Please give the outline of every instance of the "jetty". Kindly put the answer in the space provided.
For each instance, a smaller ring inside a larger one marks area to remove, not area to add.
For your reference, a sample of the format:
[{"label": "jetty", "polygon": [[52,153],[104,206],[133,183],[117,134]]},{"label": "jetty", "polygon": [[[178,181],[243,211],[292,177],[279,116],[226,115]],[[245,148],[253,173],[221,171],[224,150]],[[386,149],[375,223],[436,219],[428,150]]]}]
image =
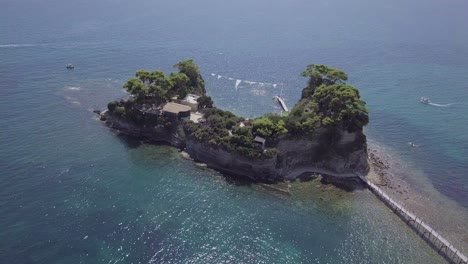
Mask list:
[{"label": "jetty", "polygon": [[274,99],[276,99],[280,105],[282,107],[283,111],[287,112],[289,111],[288,108],[285,103],[283,99],[279,96],[275,96]]},{"label": "jetty", "polygon": [[364,182],[371,192],[372,192],[383,202],[409,226],[443,257],[451,263],[458,264],[468,264],[468,258],[457,249],[448,241],[427,224],[414,214],[410,212],[384,192],[382,189],[367,180],[364,176],[357,174],[358,177]]}]

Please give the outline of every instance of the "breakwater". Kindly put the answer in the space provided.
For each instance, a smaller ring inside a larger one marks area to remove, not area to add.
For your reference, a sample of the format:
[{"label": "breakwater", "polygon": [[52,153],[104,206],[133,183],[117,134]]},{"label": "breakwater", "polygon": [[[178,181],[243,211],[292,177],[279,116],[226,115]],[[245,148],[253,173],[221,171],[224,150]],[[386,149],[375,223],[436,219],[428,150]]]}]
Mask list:
[{"label": "breakwater", "polygon": [[468,258],[463,254],[431,227],[414,214],[410,212],[397,202],[394,200],[380,188],[374,184],[370,182],[364,177],[358,174],[358,176],[375,195],[391,209],[408,225],[417,233],[432,247],[442,256],[451,263],[462,264],[468,264]]}]

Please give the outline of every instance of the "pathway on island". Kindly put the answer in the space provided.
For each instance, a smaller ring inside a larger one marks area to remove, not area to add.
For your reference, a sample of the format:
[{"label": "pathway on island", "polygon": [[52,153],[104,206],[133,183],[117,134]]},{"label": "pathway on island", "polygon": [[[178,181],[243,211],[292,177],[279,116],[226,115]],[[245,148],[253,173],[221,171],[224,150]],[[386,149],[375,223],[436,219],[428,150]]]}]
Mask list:
[{"label": "pathway on island", "polygon": [[374,184],[368,181],[364,176],[357,174],[357,175],[368,187],[373,193],[387,205],[404,221],[430,245],[437,250],[439,254],[446,258],[450,263],[463,264],[468,264],[468,258],[464,255],[449,242],[428,225],[415,215],[407,210],[401,205],[386,194],[384,191]]}]

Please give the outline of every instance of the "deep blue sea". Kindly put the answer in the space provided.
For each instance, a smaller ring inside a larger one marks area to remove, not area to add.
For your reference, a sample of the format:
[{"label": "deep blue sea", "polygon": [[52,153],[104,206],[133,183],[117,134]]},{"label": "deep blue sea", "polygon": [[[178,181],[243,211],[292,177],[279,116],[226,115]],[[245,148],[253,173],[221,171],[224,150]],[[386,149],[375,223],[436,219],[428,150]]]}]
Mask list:
[{"label": "deep blue sea", "polygon": [[[91,0],[64,1],[54,0],[0,0],[0,263],[444,263],[441,258],[373,195],[365,190],[347,191],[313,181],[292,183],[292,196],[285,196],[251,183],[226,178],[211,170],[200,170],[171,147],[150,145],[116,135],[96,120],[92,110],[105,108],[108,101],[126,97],[121,85],[139,69],[175,71],[172,64],[191,57],[200,67],[209,92],[217,106],[249,118],[280,110],[271,97],[281,93],[291,107],[298,99],[307,80],[299,75],[309,63],[326,64],[344,70],[367,102],[371,120],[366,132],[371,143],[388,150],[399,163],[399,176],[427,195],[442,210],[441,219],[449,223],[452,217],[468,221],[468,53],[468,2],[461,0],[364,0],[292,1],[240,0],[236,1],[202,0],[159,1]],[[461,226],[458,232],[441,233],[468,243],[468,232]],[[429,97],[434,105],[419,104],[420,96]],[[258,84],[242,83],[235,89],[236,79],[253,81]],[[67,62],[77,66],[72,72],[65,69]],[[409,149],[408,142],[414,142],[418,147]]]}]

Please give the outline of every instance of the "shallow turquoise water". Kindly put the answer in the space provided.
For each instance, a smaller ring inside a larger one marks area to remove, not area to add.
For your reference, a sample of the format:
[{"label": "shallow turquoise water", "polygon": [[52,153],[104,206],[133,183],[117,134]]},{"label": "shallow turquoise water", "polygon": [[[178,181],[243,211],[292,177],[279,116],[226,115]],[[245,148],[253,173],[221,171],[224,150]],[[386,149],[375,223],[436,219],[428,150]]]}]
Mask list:
[{"label": "shallow turquoise water", "polygon": [[[281,92],[291,107],[297,100],[305,81],[298,75],[308,63],[326,63],[349,72],[351,83],[359,87],[371,111],[371,123],[366,130],[370,138],[393,147],[397,153],[423,171],[437,190],[467,209],[468,144],[466,115],[468,111],[468,36],[465,29],[467,19],[463,13],[467,5],[460,1],[412,3],[379,1],[362,1],[352,4],[343,1],[278,3],[254,2],[219,3],[214,1],[163,3],[112,4],[106,1],[91,4],[85,1],[64,4],[58,1],[16,3],[7,0],[0,11],[0,182],[0,263],[299,263],[441,263],[441,259],[368,191],[347,192],[338,190],[321,191],[312,184],[298,185],[292,197],[286,197],[247,183],[229,181],[213,172],[196,169],[191,162],[180,159],[176,151],[169,147],[143,145],[117,137],[96,120],[91,110],[104,107],[109,100],[125,96],[120,86],[139,68],[170,70],[175,62],[190,57],[199,64],[206,81],[209,94],[213,96],[217,105],[249,118],[278,109],[271,97]],[[283,83],[276,88],[241,84],[237,91],[232,81],[211,77],[211,73],[260,82]],[[447,107],[428,106],[418,103],[420,96],[427,96],[437,104],[455,103]],[[408,150],[407,141],[418,143],[418,150]],[[66,71],[63,66],[69,62],[77,66],[74,71]],[[185,9],[183,17],[174,15]]]}]

